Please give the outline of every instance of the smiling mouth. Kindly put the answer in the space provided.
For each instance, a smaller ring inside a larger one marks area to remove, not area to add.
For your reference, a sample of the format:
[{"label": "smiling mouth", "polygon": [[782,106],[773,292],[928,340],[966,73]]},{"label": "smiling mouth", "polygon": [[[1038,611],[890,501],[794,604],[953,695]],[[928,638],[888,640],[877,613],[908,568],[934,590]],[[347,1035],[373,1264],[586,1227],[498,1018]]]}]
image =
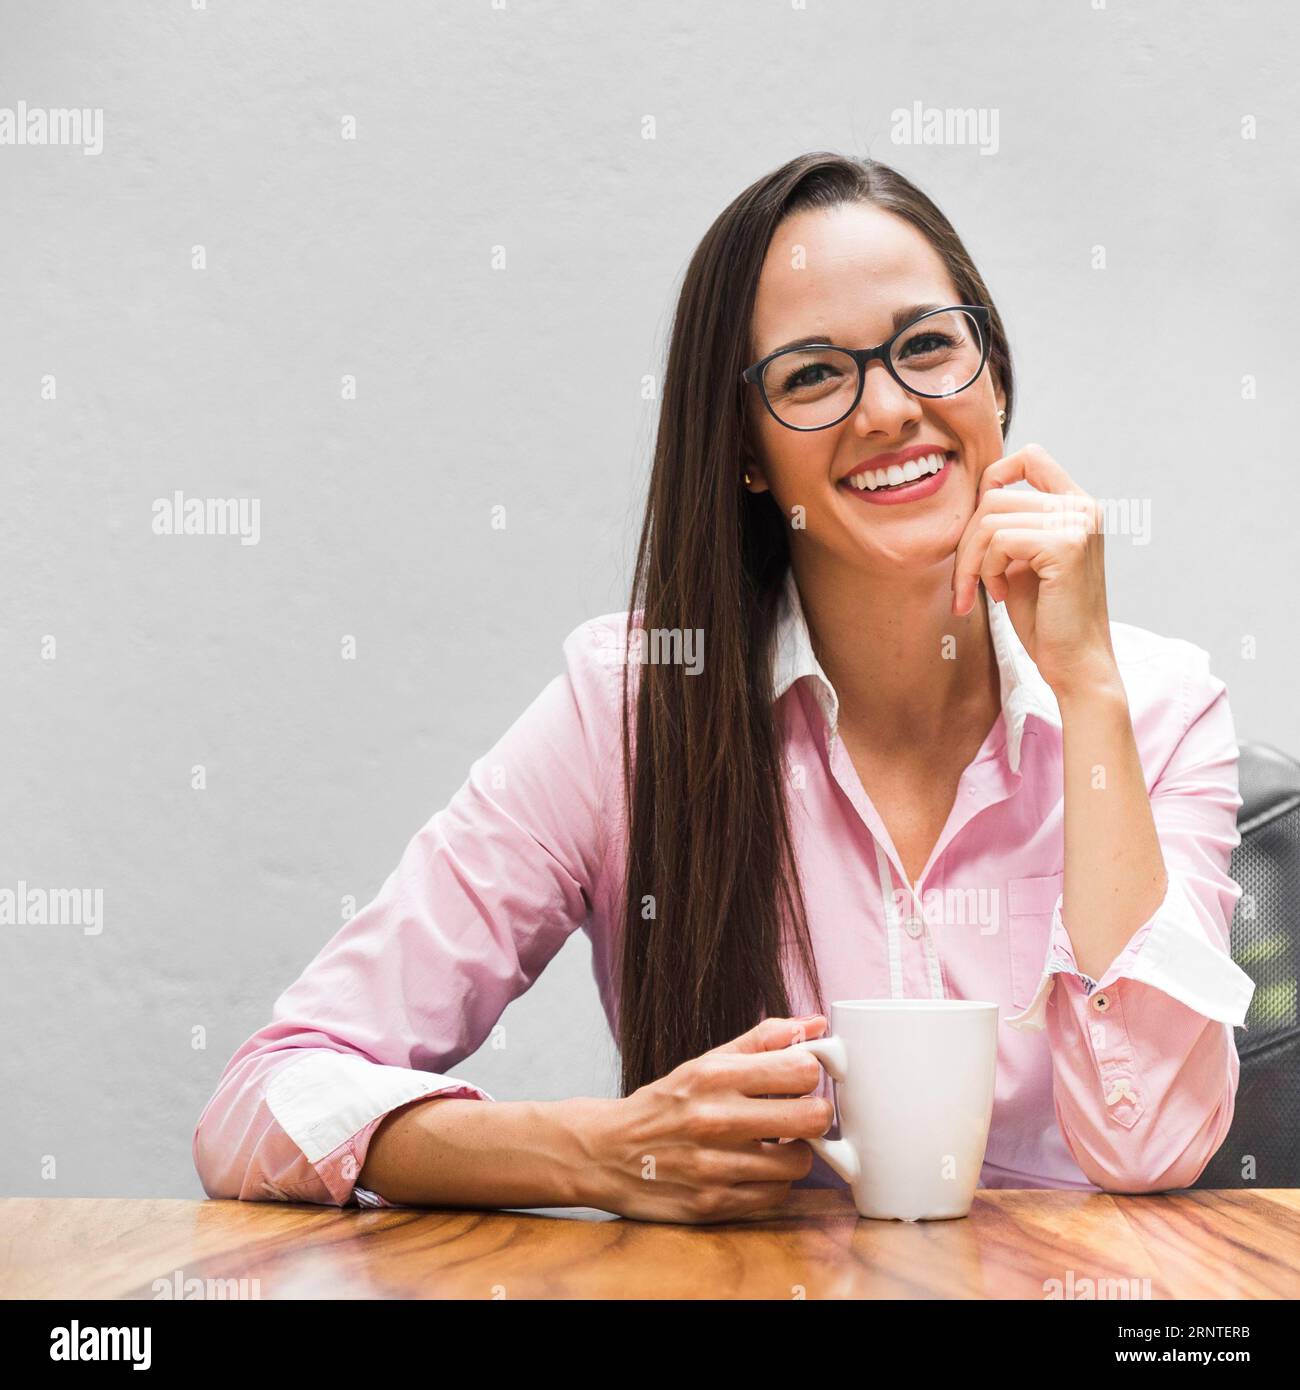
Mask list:
[{"label": "smiling mouth", "polygon": [[841,480],[839,486],[855,491],[889,491],[895,488],[900,488],[937,473],[957,458],[956,451],[936,451],[930,455],[908,461],[904,466],[894,465],[882,470],[866,470],[855,473]]}]

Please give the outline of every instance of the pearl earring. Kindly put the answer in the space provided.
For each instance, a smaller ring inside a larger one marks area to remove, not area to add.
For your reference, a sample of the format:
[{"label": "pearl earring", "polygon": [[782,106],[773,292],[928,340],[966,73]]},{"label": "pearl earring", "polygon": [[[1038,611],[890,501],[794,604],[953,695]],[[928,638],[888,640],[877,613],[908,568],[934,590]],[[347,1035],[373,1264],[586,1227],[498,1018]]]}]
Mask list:
[{"label": "pearl earring", "polygon": [[744,482],[747,486],[751,484],[752,480],[750,475],[747,470],[744,474]]},{"label": "pearl earring", "polygon": [[997,414],[1000,426],[1004,426],[1006,421],[1006,411],[1000,409]]}]

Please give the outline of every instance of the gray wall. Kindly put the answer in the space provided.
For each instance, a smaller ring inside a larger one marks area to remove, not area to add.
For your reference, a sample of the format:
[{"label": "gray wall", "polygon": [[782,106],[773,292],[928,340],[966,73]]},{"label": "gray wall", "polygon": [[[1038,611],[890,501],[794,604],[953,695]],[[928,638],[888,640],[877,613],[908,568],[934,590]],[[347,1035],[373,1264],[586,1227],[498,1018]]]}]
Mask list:
[{"label": "gray wall", "polygon": [[[802,149],[864,151],[896,164],[935,196],[967,239],[1013,332],[1022,392],[1011,444],[1039,440],[1097,497],[1147,499],[1151,539],[1107,538],[1111,616],[1201,643],[1229,685],[1240,736],[1300,751],[1295,640],[1297,487],[1294,86],[1295,7],[1287,4],[868,4],[823,0],[418,3],[323,0],[0,5],[0,106],[102,108],[102,149],[0,146],[0,449],[5,469],[0,886],[102,886],[104,928],[3,925],[0,1192],[15,1195],[200,1195],[190,1158],[190,1130],[224,1063],[339,922],[342,896],[372,897],[411,835],[559,668],[561,638],[583,618],[620,607],[655,416],[640,381],[659,370],[678,277],[708,222],[748,182]],[[458,1067],[502,1099],[613,1092],[615,1058],[579,935],[506,1016],[508,1044]],[[151,504],[175,493],[260,498],[259,541],[154,535]],[[997,112],[998,146],[895,144],[890,113],[917,103]]]}]

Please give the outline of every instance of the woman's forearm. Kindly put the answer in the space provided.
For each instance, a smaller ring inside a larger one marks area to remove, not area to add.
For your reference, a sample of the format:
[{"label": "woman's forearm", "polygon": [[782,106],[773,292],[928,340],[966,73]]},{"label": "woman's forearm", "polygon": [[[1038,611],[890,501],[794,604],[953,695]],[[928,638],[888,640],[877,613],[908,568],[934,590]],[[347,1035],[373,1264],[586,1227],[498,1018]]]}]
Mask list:
[{"label": "woman's forearm", "polygon": [[588,1141],[617,1100],[581,1098],[542,1102],[499,1102],[435,1096],[390,1113],[373,1134],[357,1184],[393,1202],[412,1205],[487,1208],[600,1205],[599,1169]]},{"label": "woman's forearm", "polygon": [[1097,980],[1161,903],[1168,882],[1123,685],[1117,674],[1109,684],[1101,682],[1077,695],[1057,694],[1063,722],[1064,762],[1064,874],[1062,914],[1079,968]]}]

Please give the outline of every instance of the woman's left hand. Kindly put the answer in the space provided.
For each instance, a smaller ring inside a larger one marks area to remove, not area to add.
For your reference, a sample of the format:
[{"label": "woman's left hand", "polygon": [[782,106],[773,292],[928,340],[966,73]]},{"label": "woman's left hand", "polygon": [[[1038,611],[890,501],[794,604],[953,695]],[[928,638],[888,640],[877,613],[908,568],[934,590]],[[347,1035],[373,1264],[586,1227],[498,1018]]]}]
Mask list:
[{"label": "woman's left hand", "polygon": [[[1096,685],[1113,685],[1120,679],[1111,643],[1105,585],[1103,539],[1099,507],[1040,445],[1030,444],[990,465],[980,477],[976,509],[958,545],[953,578],[953,613],[965,616],[976,602],[981,579],[994,601],[1005,602],[1015,630],[1038,670],[1059,698]],[[1009,491],[1009,485],[1023,479],[1038,492]]]}]

